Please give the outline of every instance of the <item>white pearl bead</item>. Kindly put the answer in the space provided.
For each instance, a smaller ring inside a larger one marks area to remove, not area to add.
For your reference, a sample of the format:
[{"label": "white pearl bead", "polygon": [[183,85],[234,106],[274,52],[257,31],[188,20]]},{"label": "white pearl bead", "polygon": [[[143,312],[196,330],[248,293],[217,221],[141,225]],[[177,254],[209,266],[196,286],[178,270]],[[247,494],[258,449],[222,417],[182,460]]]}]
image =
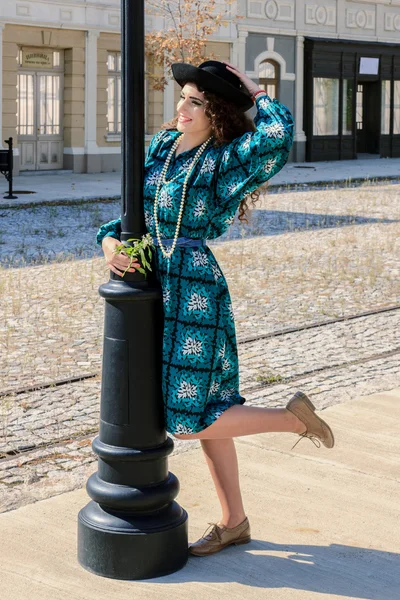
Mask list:
[{"label": "white pearl bead", "polygon": [[170,251],[166,251],[162,245],[157,214],[159,195],[162,185],[168,183],[165,178],[173,155],[175,151],[182,139],[184,134],[182,134],[174,143],[171,149],[161,172],[156,191],[154,206],[154,216],[157,239],[162,253],[164,257],[169,259],[171,257],[176,245],[181,223],[186,195],[186,190],[189,178],[195,165],[211,139],[211,137],[203,143],[197,152],[187,172],[183,185],[182,198],[177,221],[177,225],[174,236],[172,245]]}]

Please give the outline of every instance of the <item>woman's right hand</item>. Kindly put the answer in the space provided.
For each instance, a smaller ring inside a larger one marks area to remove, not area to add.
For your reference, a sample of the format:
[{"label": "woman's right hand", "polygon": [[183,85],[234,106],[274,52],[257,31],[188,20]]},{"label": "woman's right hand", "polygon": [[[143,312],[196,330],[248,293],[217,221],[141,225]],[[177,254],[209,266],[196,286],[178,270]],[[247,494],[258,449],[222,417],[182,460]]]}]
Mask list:
[{"label": "woman's right hand", "polygon": [[[127,254],[123,252],[119,254],[114,254],[114,249],[122,243],[117,239],[110,236],[105,236],[102,241],[102,247],[107,265],[108,265],[111,271],[120,276],[122,276],[124,271],[125,271],[130,263],[130,258]],[[137,262],[133,262],[130,269],[126,272],[135,272],[138,267],[142,266]]]}]

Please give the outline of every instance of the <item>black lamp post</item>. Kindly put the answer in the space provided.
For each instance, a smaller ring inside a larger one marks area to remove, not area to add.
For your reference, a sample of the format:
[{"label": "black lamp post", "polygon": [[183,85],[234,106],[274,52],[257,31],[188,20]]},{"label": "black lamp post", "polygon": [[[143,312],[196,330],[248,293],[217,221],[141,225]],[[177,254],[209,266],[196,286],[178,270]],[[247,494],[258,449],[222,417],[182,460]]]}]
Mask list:
[{"label": "black lamp post", "polygon": [[[78,514],[78,561],[86,569],[96,574],[117,579],[136,580],[158,577],[177,571],[185,565],[188,555],[187,513],[174,501],[180,489],[178,480],[168,469],[168,455],[173,451],[173,440],[165,435],[161,378],[163,313],[161,288],[153,276],[146,279],[139,273],[127,273],[123,279],[111,272],[110,281],[99,288],[99,293],[105,300],[104,342],[99,436],[91,444],[98,457],[98,470],[87,481],[87,492],[92,499]],[[144,0],[121,0],[122,28],[122,242],[131,237],[140,238],[145,232],[143,204],[144,130]]]}]

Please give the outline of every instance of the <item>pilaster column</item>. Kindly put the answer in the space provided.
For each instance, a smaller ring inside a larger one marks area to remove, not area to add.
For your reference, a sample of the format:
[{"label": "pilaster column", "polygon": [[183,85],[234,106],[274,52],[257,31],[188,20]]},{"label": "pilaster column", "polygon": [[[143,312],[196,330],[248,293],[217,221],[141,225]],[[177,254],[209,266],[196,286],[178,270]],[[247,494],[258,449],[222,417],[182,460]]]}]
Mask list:
[{"label": "pilaster column", "polygon": [[239,63],[239,52],[238,33],[236,29],[236,37],[230,46],[230,62],[238,67]]},{"label": "pilaster column", "polygon": [[163,121],[166,122],[172,119],[175,115],[175,110],[174,87],[174,79],[169,79],[167,84],[164,90],[164,94],[163,101],[164,99],[163,114]]},{"label": "pilaster column", "polygon": [[295,92],[295,133],[294,142],[305,142],[306,138],[303,126],[304,91],[304,36],[296,36],[296,69]]},{"label": "pilaster column", "polygon": [[238,29],[237,54],[237,63],[238,69],[242,72],[246,72],[246,39],[248,36],[248,32],[244,30]]},{"label": "pilaster column", "polygon": [[3,67],[3,31],[5,27],[5,23],[0,23],[0,149],[4,149],[3,142],[3,132],[2,128],[3,116],[3,83],[2,79]]},{"label": "pilaster column", "polygon": [[85,154],[97,153],[97,76],[98,72],[97,61],[97,43],[99,35],[99,31],[88,30],[86,34],[85,69]]}]

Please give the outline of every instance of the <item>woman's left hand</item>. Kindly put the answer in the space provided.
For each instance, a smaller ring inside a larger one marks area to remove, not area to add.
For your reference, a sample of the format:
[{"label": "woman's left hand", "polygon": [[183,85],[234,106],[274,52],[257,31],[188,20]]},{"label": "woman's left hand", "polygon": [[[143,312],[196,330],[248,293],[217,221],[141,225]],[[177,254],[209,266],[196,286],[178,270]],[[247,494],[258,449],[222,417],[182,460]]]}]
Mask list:
[{"label": "woman's left hand", "polygon": [[249,77],[237,69],[237,67],[226,61],[220,61],[227,66],[225,67],[236,75],[241,81],[246,88],[247,88],[251,95],[260,89],[258,85],[253,82]]}]

